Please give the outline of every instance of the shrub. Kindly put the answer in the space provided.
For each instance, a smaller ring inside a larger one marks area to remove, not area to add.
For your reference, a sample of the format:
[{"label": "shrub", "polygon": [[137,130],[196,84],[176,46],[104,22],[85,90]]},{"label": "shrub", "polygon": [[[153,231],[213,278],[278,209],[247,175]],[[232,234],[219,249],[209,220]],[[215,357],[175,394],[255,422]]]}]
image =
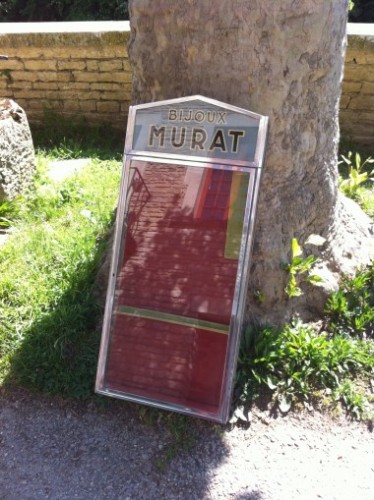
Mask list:
[{"label": "shrub", "polygon": [[349,22],[369,23],[374,23],[374,0],[351,0],[350,3]]},{"label": "shrub", "polygon": [[241,401],[245,403],[254,399],[265,389],[272,391],[274,404],[283,412],[287,412],[294,403],[301,402],[308,406],[324,398],[331,404],[340,403],[357,417],[364,415],[368,406],[368,401],[352,380],[359,379],[369,380],[374,370],[374,345],[370,342],[355,340],[345,336],[337,335],[331,338],[327,333],[318,333],[311,326],[298,322],[279,330],[267,327],[255,332],[247,330],[240,350],[237,377],[237,381],[241,389]]},{"label": "shrub", "polygon": [[359,270],[354,278],[343,277],[340,288],[337,292],[332,293],[328,300],[326,305],[327,321],[331,332],[335,334],[348,334],[352,336],[358,336],[362,338],[370,338],[374,339],[374,263],[367,268]]}]

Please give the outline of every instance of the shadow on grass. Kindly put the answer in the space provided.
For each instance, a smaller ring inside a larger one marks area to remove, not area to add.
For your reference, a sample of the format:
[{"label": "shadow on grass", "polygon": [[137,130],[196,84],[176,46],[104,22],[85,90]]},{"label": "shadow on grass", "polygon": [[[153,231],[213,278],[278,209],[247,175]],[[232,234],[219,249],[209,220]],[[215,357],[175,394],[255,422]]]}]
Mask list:
[{"label": "shadow on grass", "polygon": [[[210,489],[226,491],[233,486],[223,484],[216,470],[229,461],[230,450],[222,436],[221,427],[195,419],[153,410],[145,410],[138,405],[94,398],[105,411],[105,418],[93,411],[92,419],[82,412],[68,420],[64,415],[57,418],[47,405],[43,412],[43,427],[39,427],[41,419],[35,418],[36,427],[27,421],[28,429],[20,422],[25,436],[44,436],[42,449],[36,448],[42,445],[35,441],[34,447],[27,443],[22,447],[23,463],[28,464],[33,463],[35,481],[39,481],[38,485],[33,484],[35,498],[42,497],[46,484],[56,493],[57,483],[63,492],[60,461],[49,464],[49,477],[45,475],[45,457],[50,456],[52,450],[64,450],[63,475],[75,488],[75,494],[82,498],[107,498],[102,483],[111,484],[110,498],[143,498],[143,489],[147,491],[150,483],[157,484],[158,498],[210,498]],[[44,314],[25,331],[23,341],[10,360],[10,368],[6,383],[32,388],[48,394],[81,399],[92,399],[98,354],[103,307],[97,303],[98,274],[107,246],[108,236],[100,241],[91,260],[83,261],[70,276],[64,294],[46,305]],[[238,499],[261,500],[263,494],[250,488],[244,493],[239,493]],[[21,498],[18,482],[12,481],[7,487],[8,497]],[[100,475],[94,473],[98,470],[105,470],[105,483]],[[89,481],[78,481],[78,477],[90,477]],[[25,471],[17,470],[17,476],[22,477]],[[44,418],[45,414],[51,415],[47,422]],[[83,457],[77,465],[76,456]],[[82,419],[87,425],[81,425]]]},{"label": "shadow on grass", "polygon": [[76,117],[68,118],[50,110],[45,110],[43,121],[40,125],[32,125],[31,129],[35,147],[49,152],[53,152],[55,156],[59,156],[66,159],[88,157],[95,157],[103,160],[112,159],[116,159],[120,160],[123,153],[125,140],[126,120],[124,116],[123,129],[119,130],[107,123],[97,124],[91,124],[82,117]]},{"label": "shadow on grass", "polygon": [[[93,499],[101,492],[104,496],[102,477],[91,468],[95,464],[106,469],[106,484],[111,484],[111,498],[126,498],[130,490],[133,498],[142,498],[143,489],[148,490],[150,483],[157,484],[159,498],[210,498],[210,490],[227,491],[227,486],[215,471],[230,460],[230,451],[222,435],[225,428],[200,420],[97,396],[93,411],[76,411],[74,418],[66,418],[66,404],[61,416],[52,411],[48,400],[40,418],[36,413],[35,425],[22,434],[29,436],[45,435],[42,442],[34,445],[40,449],[35,463],[34,449],[29,442],[23,448],[23,461],[17,462],[15,474],[23,476],[22,464],[33,463],[33,470],[37,471],[32,486],[34,491],[41,494],[48,483],[53,491],[64,486],[60,480],[51,484],[51,478],[61,478],[61,465],[65,471],[74,468],[69,475],[69,482],[75,485],[75,493],[83,498],[88,494],[87,486]],[[94,258],[77,268],[65,292],[54,304],[50,304],[44,315],[26,330],[23,343],[12,357],[10,371],[7,381],[11,388],[14,383],[53,395],[83,399],[93,398],[93,391],[100,336],[100,327],[103,310],[97,303],[97,274],[104,256],[106,244],[106,239],[98,247]],[[62,463],[49,464],[49,477],[45,475],[45,457],[60,447],[67,451]],[[262,500],[262,492],[250,488],[235,498],[245,500]],[[20,494],[19,485],[11,481],[7,486],[9,495],[15,497]],[[90,477],[89,485],[77,479],[78,475]],[[62,445],[54,441],[56,436],[64,436]],[[83,458],[77,467],[75,457],[83,453]],[[83,410],[91,407],[82,404]],[[43,428],[37,427],[43,421]],[[92,448],[92,442],[99,443]],[[133,471],[130,475],[126,469]],[[30,411],[35,412],[31,405]]]},{"label": "shadow on grass", "polygon": [[70,281],[64,292],[57,300],[53,298],[45,308],[45,312],[24,333],[22,342],[17,350],[10,358],[10,370],[4,383],[8,384],[17,384],[51,394],[57,394],[79,398],[92,397],[100,337],[99,327],[103,311],[94,298],[94,286],[98,268],[106,247],[106,241],[101,241],[97,247],[95,256],[81,264],[70,277]]}]

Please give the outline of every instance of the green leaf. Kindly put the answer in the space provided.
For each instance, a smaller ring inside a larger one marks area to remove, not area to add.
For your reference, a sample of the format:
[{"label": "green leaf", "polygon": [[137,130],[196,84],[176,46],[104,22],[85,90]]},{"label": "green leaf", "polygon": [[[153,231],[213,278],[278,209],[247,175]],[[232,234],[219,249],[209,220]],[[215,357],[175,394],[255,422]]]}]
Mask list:
[{"label": "green leaf", "polygon": [[313,275],[310,275],[306,278],[309,283],[317,285],[315,284],[318,284],[323,283],[324,281],[322,277],[315,274],[311,274]]},{"label": "green leaf", "polygon": [[296,297],[302,295],[302,290],[297,285],[297,283],[296,278],[294,274],[291,274],[290,280],[286,288],[285,289],[286,294],[291,298],[292,297]]},{"label": "green leaf", "polygon": [[352,163],[350,158],[351,154],[351,152],[348,153],[348,159],[346,156],[342,155],[340,156],[342,157],[344,162],[348,165],[352,165],[350,164]]},{"label": "green leaf", "polygon": [[293,238],[291,247],[292,249],[292,258],[298,257],[302,255],[302,250],[296,238]]},{"label": "green leaf", "polygon": [[274,390],[278,387],[277,386],[272,380],[269,376],[268,378],[267,376],[266,383],[269,388],[269,389]]}]

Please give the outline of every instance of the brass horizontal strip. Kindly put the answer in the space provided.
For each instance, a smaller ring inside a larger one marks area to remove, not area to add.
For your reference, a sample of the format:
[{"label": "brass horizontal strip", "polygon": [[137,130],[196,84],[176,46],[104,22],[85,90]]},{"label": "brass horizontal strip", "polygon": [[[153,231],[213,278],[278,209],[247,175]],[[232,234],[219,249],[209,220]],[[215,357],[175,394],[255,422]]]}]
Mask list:
[{"label": "brass horizontal strip", "polygon": [[185,326],[199,328],[226,335],[229,335],[229,325],[226,325],[193,318],[156,311],[128,306],[119,306],[116,313],[120,314],[147,319],[150,319],[158,321]]}]

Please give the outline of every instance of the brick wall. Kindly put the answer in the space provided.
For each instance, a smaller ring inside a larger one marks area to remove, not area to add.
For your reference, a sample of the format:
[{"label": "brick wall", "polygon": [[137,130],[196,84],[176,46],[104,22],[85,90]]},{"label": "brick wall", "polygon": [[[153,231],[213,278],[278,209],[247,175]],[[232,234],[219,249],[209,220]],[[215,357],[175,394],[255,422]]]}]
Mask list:
[{"label": "brick wall", "polygon": [[26,110],[30,123],[40,122],[43,118],[45,109],[51,109],[62,115],[74,117],[86,117],[89,123],[107,122],[118,128],[124,128],[131,94],[131,69],[128,61],[127,46],[129,31],[129,22],[74,22],[63,23],[0,24],[0,53],[8,56],[9,60],[0,60],[0,96],[12,98]]},{"label": "brick wall", "polygon": [[348,45],[347,50],[343,86],[343,91],[340,106],[340,124],[342,135],[356,143],[374,148],[374,24],[350,24],[348,27]]},{"label": "brick wall", "polygon": [[[51,109],[63,115],[73,117],[87,117],[88,123],[107,122],[120,129],[124,128],[131,95],[131,70],[128,59],[127,46],[129,35],[129,22],[113,22],[28,23],[12,24],[0,23],[0,53],[10,56],[7,61],[0,60],[0,96],[13,98],[25,109],[31,123],[42,121],[44,109]],[[350,24],[347,29],[349,33],[340,117],[342,135],[357,143],[372,147],[374,140],[374,24]]]}]

